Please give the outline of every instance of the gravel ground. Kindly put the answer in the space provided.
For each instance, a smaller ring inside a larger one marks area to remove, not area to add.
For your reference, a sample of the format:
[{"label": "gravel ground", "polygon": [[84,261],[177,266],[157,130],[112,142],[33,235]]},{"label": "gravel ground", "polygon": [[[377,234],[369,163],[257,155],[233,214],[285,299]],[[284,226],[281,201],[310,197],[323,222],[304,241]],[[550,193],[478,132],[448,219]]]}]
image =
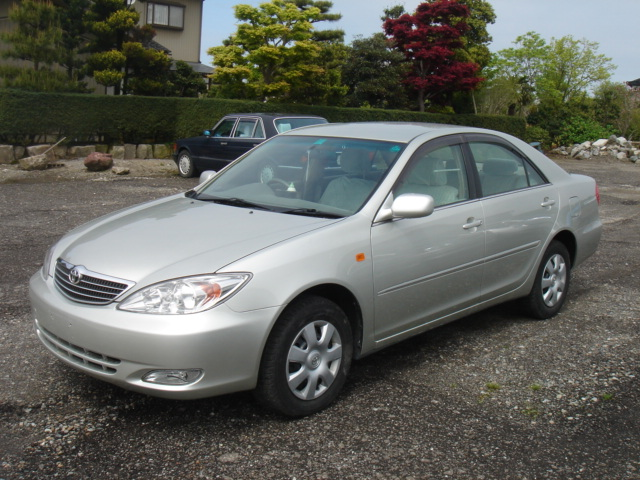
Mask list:
[{"label": "gravel ground", "polygon": [[180,179],[171,160],[129,160],[129,176],[86,172],[79,160],[42,172],[22,172],[13,166],[0,166],[0,380],[0,480],[49,478],[77,479],[112,478],[125,479],[535,479],[640,479],[640,344],[638,340],[640,323],[640,166],[601,158],[589,161],[557,160],[566,170],[594,175],[600,185],[604,233],[598,253],[573,273],[572,291],[563,312],[551,321],[535,322],[520,315],[517,303],[494,308],[424,334],[355,363],[345,391],[333,407],[314,416],[298,420],[286,420],[261,409],[247,393],[189,402],[167,401],[129,392],[87,377],[56,361],[35,339],[26,295],[28,278],[38,269],[49,245],[73,226],[122,207],[188,189],[198,181]]}]

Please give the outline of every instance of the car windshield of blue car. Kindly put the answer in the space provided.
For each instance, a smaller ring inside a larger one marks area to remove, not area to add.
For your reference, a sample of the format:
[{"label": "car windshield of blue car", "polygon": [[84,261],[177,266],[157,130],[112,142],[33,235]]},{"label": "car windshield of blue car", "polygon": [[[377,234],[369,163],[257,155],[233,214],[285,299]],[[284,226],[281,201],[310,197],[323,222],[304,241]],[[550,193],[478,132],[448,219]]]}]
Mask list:
[{"label": "car windshield of blue car", "polygon": [[358,211],[376,189],[404,148],[406,144],[368,140],[306,136],[279,136],[263,144],[224,170],[193,197],[205,201],[211,201],[244,208],[258,208],[296,215],[325,216],[331,218],[348,216]]}]

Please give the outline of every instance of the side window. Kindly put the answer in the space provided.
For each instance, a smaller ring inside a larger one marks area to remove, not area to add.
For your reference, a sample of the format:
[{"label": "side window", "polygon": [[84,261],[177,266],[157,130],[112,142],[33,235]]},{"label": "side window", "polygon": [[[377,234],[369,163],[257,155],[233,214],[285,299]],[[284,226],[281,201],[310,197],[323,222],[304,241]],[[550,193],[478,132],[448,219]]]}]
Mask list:
[{"label": "side window", "polygon": [[258,119],[241,119],[239,121],[234,134],[234,137],[243,138],[255,138],[254,131],[255,127]]},{"label": "side window", "polygon": [[236,120],[232,118],[230,119],[224,119],[215,129],[212,133],[212,137],[230,137],[234,126],[236,121]]},{"label": "side window", "polygon": [[427,194],[434,198],[436,206],[446,205],[469,199],[469,194],[467,178],[461,149],[459,145],[451,145],[438,148],[424,153],[418,152],[404,171],[399,182],[394,189],[394,197],[407,193]]},{"label": "side window", "polygon": [[470,142],[469,145],[473,155],[480,179],[483,195],[488,196],[516,190],[545,183],[544,179],[521,157],[499,144],[480,142]]},{"label": "side window", "polygon": [[258,119],[257,122],[256,128],[254,134],[254,138],[265,138],[265,134],[263,125],[262,120]]},{"label": "side window", "polygon": [[525,167],[529,183],[529,186],[535,186],[545,184],[546,180],[527,162],[525,162]]}]

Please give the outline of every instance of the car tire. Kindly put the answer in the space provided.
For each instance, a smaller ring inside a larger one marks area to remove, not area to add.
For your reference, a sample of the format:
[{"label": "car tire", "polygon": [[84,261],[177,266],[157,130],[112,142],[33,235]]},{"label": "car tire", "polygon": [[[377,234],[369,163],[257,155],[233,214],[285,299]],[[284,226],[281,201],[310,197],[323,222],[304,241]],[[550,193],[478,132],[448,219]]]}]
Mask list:
[{"label": "car tire", "polygon": [[547,249],[538,268],[533,288],[526,298],[525,309],[532,318],[543,320],[555,316],[561,309],[567,297],[570,285],[571,263],[570,256],[566,247],[560,241],[553,241]]},{"label": "car tire", "polygon": [[352,329],[345,313],[333,302],[322,297],[312,296],[305,296],[291,304],[283,313],[276,323],[270,335],[262,357],[257,387],[254,393],[260,403],[286,416],[297,417],[313,414],[325,408],[333,402],[344,385],[351,363],[353,352]]},{"label": "car tire", "polygon": [[183,150],[178,155],[178,161],[177,163],[179,171],[179,175],[184,178],[190,178],[195,175],[196,171],[193,161],[189,153]]}]

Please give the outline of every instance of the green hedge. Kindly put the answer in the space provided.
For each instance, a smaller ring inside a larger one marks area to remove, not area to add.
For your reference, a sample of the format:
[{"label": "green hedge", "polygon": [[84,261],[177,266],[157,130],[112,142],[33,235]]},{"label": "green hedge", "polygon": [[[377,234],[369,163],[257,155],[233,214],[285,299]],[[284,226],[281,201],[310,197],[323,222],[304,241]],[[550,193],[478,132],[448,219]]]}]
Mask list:
[{"label": "green hedge", "polygon": [[0,143],[28,144],[46,135],[66,138],[69,143],[97,142],[102,143],[168,143],[176,139],[200,134],[204,130],[210,128],[225,114],[235,112],[277,112],[317,114],[333,122],[374,121],[403,121],[456,124],[499,130],[521,138],[525,137],[525,121],[519,118],[502,116],[474,115],[450,115],[391,110],[343,108],[320,106],[267,104],[258,102],[235,100],[93,95],[73,94],[38,93],[0,89]]}]

